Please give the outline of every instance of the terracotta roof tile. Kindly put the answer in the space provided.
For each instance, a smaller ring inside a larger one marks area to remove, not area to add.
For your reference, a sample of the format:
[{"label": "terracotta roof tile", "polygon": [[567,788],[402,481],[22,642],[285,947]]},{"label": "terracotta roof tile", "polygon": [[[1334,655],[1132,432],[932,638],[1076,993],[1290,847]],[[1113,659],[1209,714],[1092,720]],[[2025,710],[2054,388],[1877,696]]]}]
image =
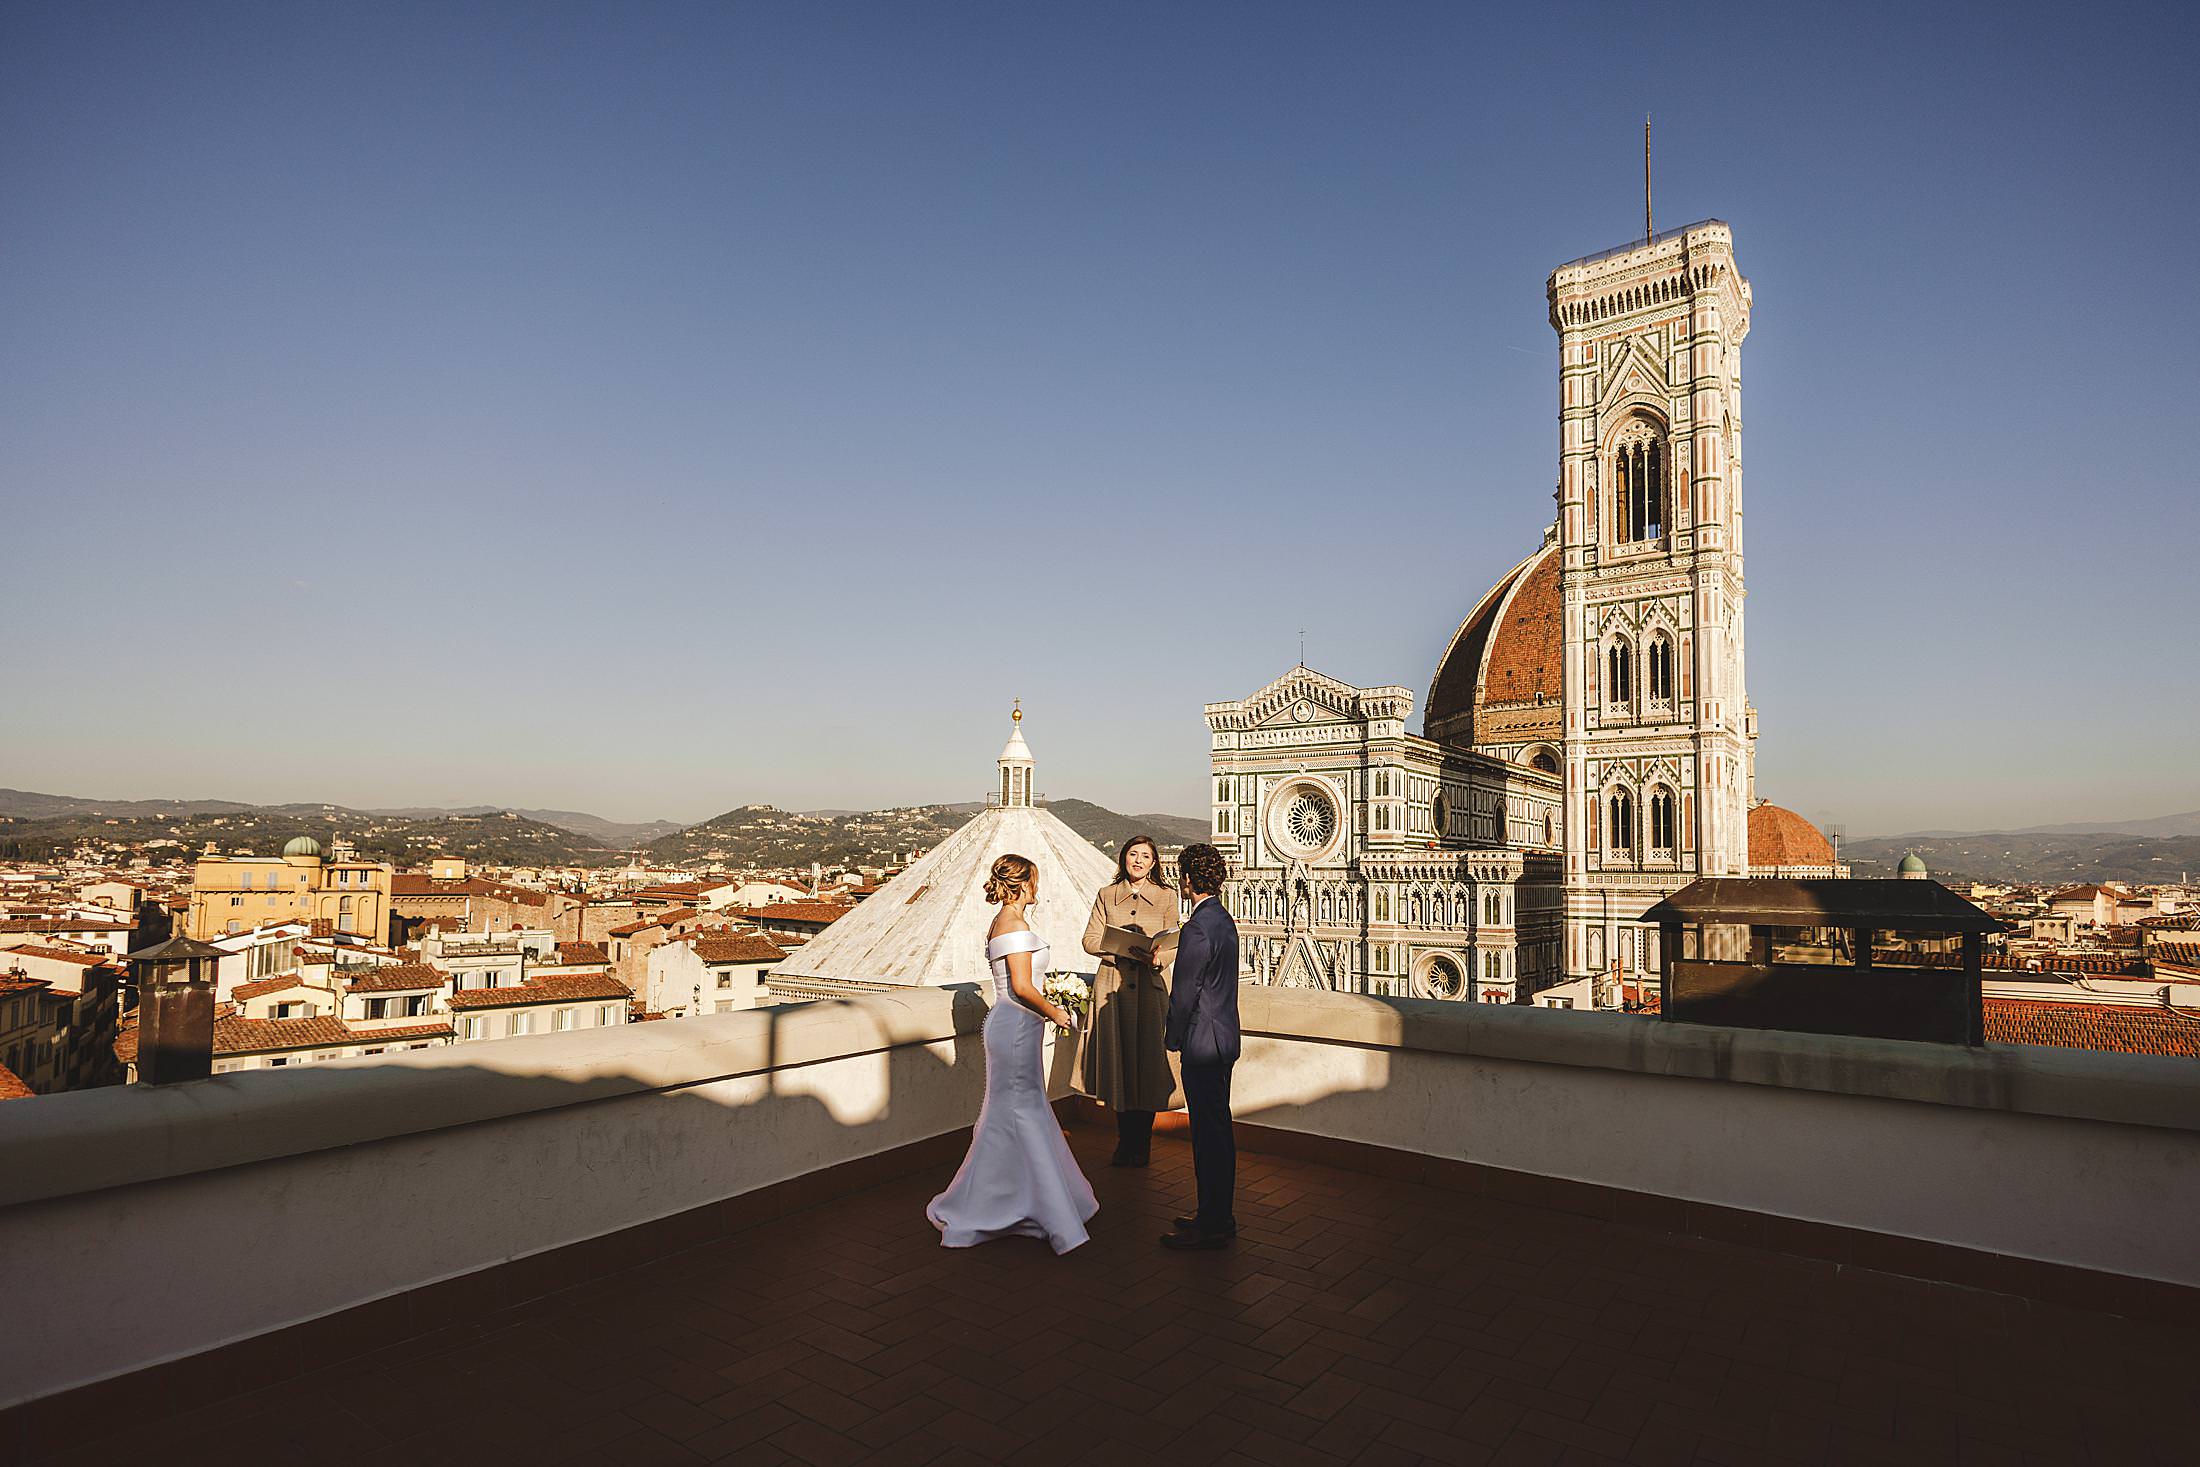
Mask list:
[{"label": "terracotta roof tile", "polygon": [[1562,620],[1558,550],[1554,545],[1532,564],[1505,606],[1477,688],[1477,713],[1490,704],[1533,704],[1540,693],[1549,712],[1547,733],[1560,732]]},{"label": "terracotta roof tile", "polygon": [[[1558,548],[1553,544],[1514,568],[1477,602],[1455,634],[1433,678],[1423,726],[1453,743],[1531,740],[1561,735],[1562,609]],[[1485,710],[1494,707],[1527,711],[1506,716],[1502,729],[1486,726]]]},{"label": "terracotta roof tile", "polygon": [[12,1071],[0,1063],[0,1101],[35,1097],[36,1093]]},{"label": "terracotta roof tile", "polygon": [[119,922],[103,920],[62,917],[20,918],[0,919],[0,933],[30,933],[109,932],[134,930],[136,923],[128,921]]},{"label": "terracotta roof tile", "polygon": [[37,957],[50,960],[70,962],[82,967],[95,967],[104,966],[116,961],[111,955],[85,953],[69,949],[61,949],[30,945],[26,945],[0,951]]},{"label": "terracotta roof tile", "polygon": [[560,963],[570,964],[609,963],[609,957],[602,945],[592,942],[559,942],[557,948]]},{"label": "terracotta roof tile", "polygon": [[1794,811],[1764,802],[1749,810],[1747,820],[1749,865],[1754,868],[1829,867],[1834,864],[1835,856],[1830,840],[1807,819]]},{"label": "terracotta roof tile", "polygon": [[347,1026],[356,1040],[369,1043],[387,1040],[408,1040],[424,1038],[450,1038],[453,1032],[452,1027],[448,1022],[421,1025],[383,1028],[364,1028]]},{"label": "terracotta roof tile", "polygon": [[631,991],[607,975],[594,975],[550,975],[517,985],[455,991],[447,999],[451,1008],[460,1011],[547,1003],[606,999],[631,1000]]},{"label": "terracotta roof tile", "polygon": [[354,1043],[354,1033],[341,1020],[332,1016],[315,1016],[302,1018],[255,1020],[225,1017],[215,1019],[213,1051],[217,1056],[282,1050],[335,1047]]},{"label": "terracotta roof tile", "polygon": [[1988,997],[1984,1001],[1986,1038],[1995,1043],[2045,1045],[2126,1053],[2200,1057],[2200,1014],[2163,1008],[2071,1002],[2031,1001]]},{"label": "terracotta roof tile", "polygon": [[240,985],[232,990],[232,998],[246,1001],[291,989],[310,986],[300,974],[288,974]]},{"label": "terracotta roof tile", "polygon": [[426,963],[408,962],[392,965],[386,965],[362,972],[348,982],[346,991],[350,993],[370,993],[437,988],[450,981],[446,973]]},{"label": "terracotta roof tile", "polygon": [[695,952],[705,963],[751,962],[776,962],[787,956],[785,951],[761,933],[719,934],[700,934],[694,941]]},{"label": "terracotta roof tile", "polygon": [[801,923],[829,923],[853,910],[853,904],[806,901],[788,901],[747,909],[751,920],[766,925],[779,921],[789,921]]}]

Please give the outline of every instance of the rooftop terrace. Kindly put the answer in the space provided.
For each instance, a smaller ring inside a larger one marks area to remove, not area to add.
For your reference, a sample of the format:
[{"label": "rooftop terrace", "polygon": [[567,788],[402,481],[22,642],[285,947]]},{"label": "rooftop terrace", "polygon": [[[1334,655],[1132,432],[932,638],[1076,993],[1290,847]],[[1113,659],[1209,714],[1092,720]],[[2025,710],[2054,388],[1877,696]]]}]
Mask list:
[{"label": "rooftop terrace", "polygon": [[0,1407],[0,1462],[498,1461],[1475,1463],[2182,1462],[2200,1335],[2188,1226],[2200,1188],[2200,1069],[2180,1060],[1751,1033],[1606,1016],[1247,990],[1239,1245],[1222,1254],[1165,1254],[1153,1240],[1190,1191],[1187,1150],[1164,1134],[1150,1171],[1110,1171],[1098,1127],[1070,1127],[1102,1205],[1091,1244],[1062,1259],[1021,1240],[945,1252],[921,1212],[956,1164],[982,1081],[975,994],[935,990],[147,1088],[62,1095],[0,1109]]}]

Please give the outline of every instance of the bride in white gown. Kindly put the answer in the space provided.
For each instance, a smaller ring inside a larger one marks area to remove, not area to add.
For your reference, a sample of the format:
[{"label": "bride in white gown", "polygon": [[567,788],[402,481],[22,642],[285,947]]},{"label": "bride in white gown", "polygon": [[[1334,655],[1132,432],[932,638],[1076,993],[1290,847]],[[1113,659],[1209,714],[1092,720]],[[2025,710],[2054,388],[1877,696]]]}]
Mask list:
[{"label": "bride in white gown", "polygon": [[994,991],[983,1033],[986,1057],[986,1091],[969,1150],[951,1185],[925,1209],[947,1248],[968,1247],[1010,1234],[1042,1238],[1060,1255],[1089,1240],[1085,1223],[1099,1210],[1092,1188],[1077,1165],[1046,1096],[1042,1044],[1047,1021],[1067,1026],[1072,1019],[1038,989],[1051,950],[1028,926],[1025,912],[1038,895],[1035,864],[1020,855],[1004,855],[994,862],[984,893],[1001,907],[986,944]]}]

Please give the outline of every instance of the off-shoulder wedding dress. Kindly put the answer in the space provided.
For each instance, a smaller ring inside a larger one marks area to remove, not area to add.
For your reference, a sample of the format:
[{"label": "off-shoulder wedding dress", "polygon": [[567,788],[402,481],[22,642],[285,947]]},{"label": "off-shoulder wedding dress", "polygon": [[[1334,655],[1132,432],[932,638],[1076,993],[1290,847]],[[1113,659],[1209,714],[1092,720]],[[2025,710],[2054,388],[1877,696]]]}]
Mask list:
[{"label": "off-shoulder wedding dress", "polygon": [[982,1031],[986,1056],[986,1090],[970,1148],[951,1185],[925,1209],[947,1248],[968,1247],[1010,1234],[1043,1238],[1059,1255],[1089,1240],[1085,1224],[1099,1209],[1092,1188],[1076,1163],[1047,1098],[1043,1068],[1045,1019],[1015,998],[1008,975],[1007,954],[1030,951],[1034,984],[1046,974],[1050,948],[1033,932],[1006,932],[987,943],[987,954],[993,978],[993,1001]]}]

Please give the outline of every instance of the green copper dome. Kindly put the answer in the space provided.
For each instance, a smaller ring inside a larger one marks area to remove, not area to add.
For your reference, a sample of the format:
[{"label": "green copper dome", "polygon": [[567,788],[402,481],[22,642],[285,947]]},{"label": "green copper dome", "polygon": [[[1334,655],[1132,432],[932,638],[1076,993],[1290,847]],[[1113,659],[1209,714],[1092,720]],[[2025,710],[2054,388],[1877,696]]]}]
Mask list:
[{"label": "green copper dome", "polygon": [[1927,873],[1926,863],[1913,851],[1905,856],[1899,866],[1899,873],[1905,876],[1921,876]]},{"label": "green copper dome", "polygon": [[295,857],[319,857],[322,853],[321,845],[316,839],[306,836],[292,838],[283,846],[281,855],[286,858]]}]

